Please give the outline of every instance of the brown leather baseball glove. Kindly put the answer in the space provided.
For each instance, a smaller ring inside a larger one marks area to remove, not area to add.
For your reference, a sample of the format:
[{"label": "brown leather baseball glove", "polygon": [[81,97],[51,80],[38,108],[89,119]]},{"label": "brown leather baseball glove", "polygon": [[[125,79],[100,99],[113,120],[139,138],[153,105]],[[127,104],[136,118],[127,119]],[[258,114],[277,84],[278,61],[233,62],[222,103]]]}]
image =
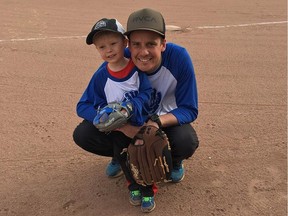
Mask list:
[{"label": "brown leather baseball glove", "polygon": [[144,185],[151,185],[155,183],[164,182],[169,180],[172,168],[172,162],[171,151],[168,139],[165,133],[160,129],[154,126],[143,126],[135,136],[132,140],[132,143],[128,146],[127,153],[127,159],[128,165],[135,180],[138,184]]}]

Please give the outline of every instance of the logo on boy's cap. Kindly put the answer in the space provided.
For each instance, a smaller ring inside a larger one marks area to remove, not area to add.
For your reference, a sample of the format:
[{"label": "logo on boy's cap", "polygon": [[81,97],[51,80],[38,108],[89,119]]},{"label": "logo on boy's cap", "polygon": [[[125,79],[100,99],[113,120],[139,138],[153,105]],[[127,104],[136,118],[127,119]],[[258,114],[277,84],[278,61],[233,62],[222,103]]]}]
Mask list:
[{"label": "logo on boy's cap", "polygon": [[102,28],[107,26],[107,23],[103,20],[101,20],[95,24],[94,29],[95,30]]}]

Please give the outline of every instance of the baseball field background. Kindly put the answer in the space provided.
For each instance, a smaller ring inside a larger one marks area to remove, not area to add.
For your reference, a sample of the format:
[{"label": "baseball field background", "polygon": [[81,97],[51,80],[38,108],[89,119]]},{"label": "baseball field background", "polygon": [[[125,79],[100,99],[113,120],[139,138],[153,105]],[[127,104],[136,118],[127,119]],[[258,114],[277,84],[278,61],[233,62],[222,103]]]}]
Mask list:
[{"label": "baseball field background", "polygon": [[108,179],[105,175],[105,168],[110,158],[96,156],[82,150],[73,143],[72,134],[74,129],[81,120],[76,114],[76,105],[91,77],[102,61],[93,46],[86,45],[85,38],[94,23],[103,17],[116,18],[125,26],[130,13],[141,8],[148,7],[158,10],[163,14],[167,25],[167,40],[185,47],[190,54],[195,68],[199,94],[199,117],[194,123],[200,142],[200,147],[191,159],[185,161],[186,177],[180,184],[159,184],[159,192],[156,196],[156,210],[148,215],[165,216],[169,215],[198,216],[287,216],[287,2],[283,0],[253,0],[249,1],[227,0],[138,1],[134,0],[119,1],[42,0],[0,0],[0,145],[0,215],[6,216],[73,216],[126,216],[143,215],[138,207],[134,207],[129,204],[126,183],[123,176],[117,179]]}]

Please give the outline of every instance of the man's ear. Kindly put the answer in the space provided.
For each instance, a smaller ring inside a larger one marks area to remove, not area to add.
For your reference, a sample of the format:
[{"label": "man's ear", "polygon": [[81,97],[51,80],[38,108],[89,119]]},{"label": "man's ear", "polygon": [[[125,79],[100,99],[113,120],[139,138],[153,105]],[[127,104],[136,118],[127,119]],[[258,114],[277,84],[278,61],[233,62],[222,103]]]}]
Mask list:
[{"label": "man's ear", "polygon": [[131,40],[127,39],[127,46],[130,51],[130,41]]},{"label": "man's ear", "polygon": [[166,49],[166,39],[162,39],[162,43],[161,41],[162,45],[161,53],[162,51],[163,53]]},{"label": "man's ear", "polygon": [[124,45],[124,47],[128,47],[128,40],[129,39],[125,38],[123,43]]}]

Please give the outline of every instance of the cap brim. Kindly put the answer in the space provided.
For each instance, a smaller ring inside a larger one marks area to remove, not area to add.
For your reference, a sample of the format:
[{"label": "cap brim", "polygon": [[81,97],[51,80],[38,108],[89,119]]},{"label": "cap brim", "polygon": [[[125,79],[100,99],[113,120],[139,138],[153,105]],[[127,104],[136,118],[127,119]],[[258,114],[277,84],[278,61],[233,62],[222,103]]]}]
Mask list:
[{"label": "cap brim", "polygon": [[86,39],[86,43],[89,45],[93,44],[93,39],[95,35],[96,34],[100,32],[106,31],[111,32],[117,33],[123,36],[124,38],[125,36],[120,32],[108,29],[97,29],[99,30],[95,30],[89,33]]},{"label": "cap brim", "polygon": [[99,30],[93,30],[95,31],[91,31],[88,35],[86,39],[86,43],[89,45],[93,44],[93,38],[95,34],[99,32]]},{"label": "cap brim", "polygon": [[124,33],[124,35],[129,36],[132,32],[140,30],[145,30],[154,32],[159,34],[164,37],[166,37],[164,36],[166,35],[161,32],[160,31],[149,28],[136,28],[138,29],[131,30]]}]

